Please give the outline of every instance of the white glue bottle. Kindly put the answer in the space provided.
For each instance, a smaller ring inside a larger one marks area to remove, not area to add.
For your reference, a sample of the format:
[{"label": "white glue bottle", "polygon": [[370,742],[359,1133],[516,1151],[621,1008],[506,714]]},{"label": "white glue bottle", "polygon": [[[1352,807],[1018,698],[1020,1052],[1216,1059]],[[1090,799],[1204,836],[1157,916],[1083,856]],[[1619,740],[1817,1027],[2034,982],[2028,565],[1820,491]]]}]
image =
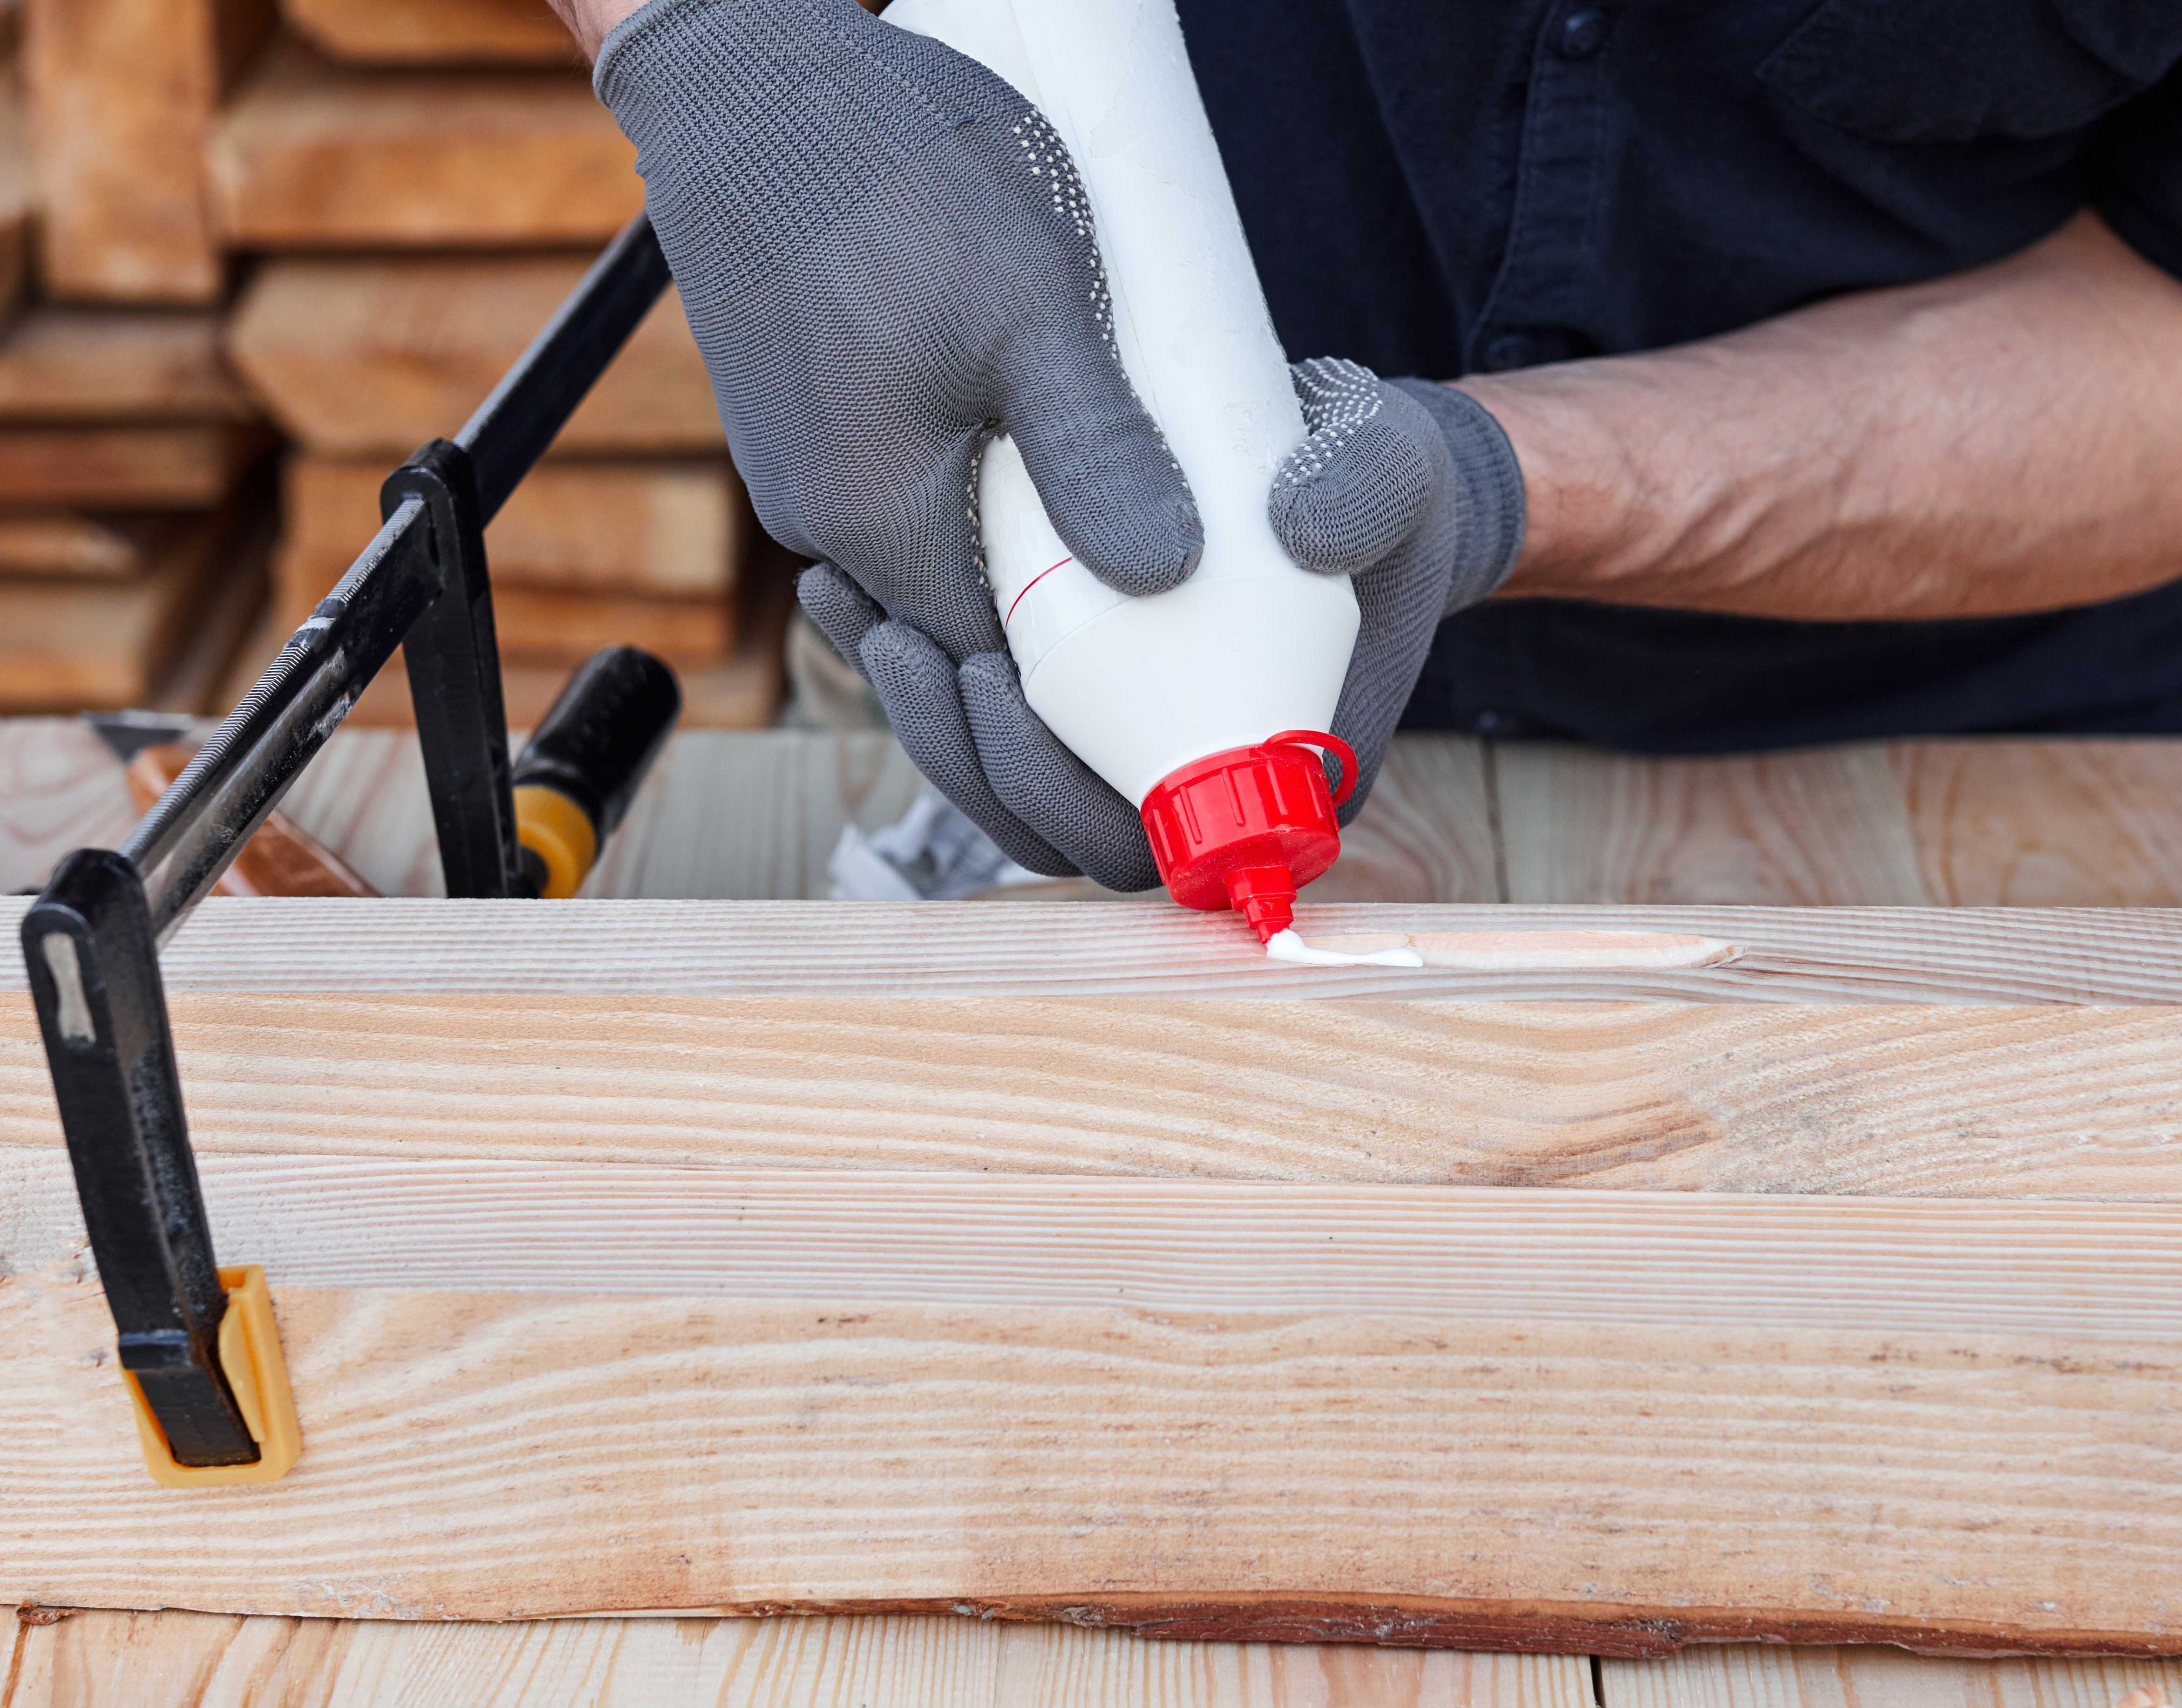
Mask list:
[{"label": "white glue bottle", "polygon": [[[1327,870],[1340,851],[1334,808],[1355,782],[1355,757],[1328,729],[1359,628],[1358,606],[1347,577],[1304,571],[1279,546],[1266,517],[1271,478],[1306,432],[1186,53],[1172,0],[893,0],[885,21],[943,42],[994,69],[1043,111],[1071,152],[1090,202],[1110,287],[1116,344],[1123,366],[1187,477],[1204,524],[1205,552],[1191,579],[1168,593],[1137,598],[1110,590],[1072,558],[1049,522],[1012,441],[996,439],[983,454],[978,491],[988,575],[1029,704],[1070,749],[1140,810],[1163,882],[1182,906],[1241,911],[1264,941],[1290,925],[1296,889]],[[1331,792],[1318,752],[1332,752],[1343,769],[1338,795]]]}]

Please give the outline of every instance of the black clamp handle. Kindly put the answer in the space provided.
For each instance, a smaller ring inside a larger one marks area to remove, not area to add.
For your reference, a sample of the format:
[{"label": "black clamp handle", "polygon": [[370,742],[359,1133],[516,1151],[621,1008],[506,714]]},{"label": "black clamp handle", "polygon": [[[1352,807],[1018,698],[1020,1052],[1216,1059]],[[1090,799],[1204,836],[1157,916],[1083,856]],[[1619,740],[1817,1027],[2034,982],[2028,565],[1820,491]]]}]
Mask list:
[{"label": "black clamp handle", "polygon": [[512,794],[524,884],[532,896],[555,899],[573,895],[593,866],[599,851],[619,824],[678,717],[682,698],[673,674],[663,662],[638,649],[622,646],[597,652],[573,674],[537,728],[512,770]]}]

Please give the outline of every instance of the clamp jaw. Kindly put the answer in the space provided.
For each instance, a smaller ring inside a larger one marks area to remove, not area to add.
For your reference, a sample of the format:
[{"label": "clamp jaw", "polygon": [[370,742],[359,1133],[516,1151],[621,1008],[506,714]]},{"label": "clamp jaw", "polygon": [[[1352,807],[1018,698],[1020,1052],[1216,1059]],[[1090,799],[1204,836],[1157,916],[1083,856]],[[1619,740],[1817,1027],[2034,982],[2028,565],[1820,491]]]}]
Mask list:
[{"label": "clamp jaw", "polygon": [[296,1462],[302,1440],[263,1269],[218,1264],[187,1128],[158,951],[225,870],[399,645],[404,647],[449,895],[507,898],[571,893],[616,824],[679,713],[678,690],[664,664],[625,648],[599,654],[573,677],[519,762],[511,768],[482,531],[667,284],[667,269],[648,222],[640,215],[615,241],[455,439],[429,443],[386,481],[380,532],[117,851],[80,849],[65,857],[23,920],[21,942],[85,1223],[119,1335],[119,1362],[134,1403],[147,1469],[158,1483],[179,1487],[274,1480]]}]

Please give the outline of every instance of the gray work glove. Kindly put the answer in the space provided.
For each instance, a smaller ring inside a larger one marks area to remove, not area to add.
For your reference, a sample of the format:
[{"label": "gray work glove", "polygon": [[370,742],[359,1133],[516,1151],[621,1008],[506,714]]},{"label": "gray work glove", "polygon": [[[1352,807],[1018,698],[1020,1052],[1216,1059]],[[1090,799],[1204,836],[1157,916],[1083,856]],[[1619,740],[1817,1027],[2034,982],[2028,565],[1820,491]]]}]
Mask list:
[{"label": "gray work glove", "polygon": [[[1489,596],[1506,577],[1521,548],[1526,513],[1521,474],[1506,435],[1484,407],[1451,388],[1416,379],[1387,382],[1352,363],[1321,358],[1291,369],[1310,436],[1278,470],[1269,499],[1270,521],[1284,547],[1307,568],[1354,576],[1362,622],[1332,728],[1359,756],[1357,786],[1338,814],[1345,825],[1364,806],[1441,619]],[[807,570],[798,588],[806,608],[850,662],[859,662],[924,771],[1020,863],[1049,873],[1080,869],[1112,890],[1149,889],[1158,878],[1137,810],[1065,749],[1027,705],[1013,663],[999,649],[967,657],[957,669],[934,648],[890,621],[833,568]]]},{"label": "gray work glove", "polygon": [[1290,370],[1310,436],[1277,474],[1269,515],[1283,546],[1307,569],[1352,575],[1360,611],[1360,633],[1331,729],[1356,751],[1358,785],[1337,815],[1345,826],[1363,807],[1442,619],[1488,597],[1507,577],[1521,550],[1526,517],[1522,476],[1510,442],[1493,414],[1465,393],[1421,379],[1386,381],[1355,363],[1321,358]]},{"label": "gray work glove", "polygon": [[[1118,590],[1144,595],[1177,586],[1196,565],[1203,531],[1185,480],[1129,385],[1112,345],[1111,311],[1088,204],[1066,151],[1044,118],[999,76],[952,49],[885,24],[849,0],[650,0],[601,44],[594,85],[638,151],[648,208],[710,373],[734,458],[768,533],[827,567],[806,580],[806,604],[829,640],[872,680],[911,757],[1017,862],[1044,873],[1086,869],[1111,882],[1139,875],[1067,813],[1027,824],[1005,806],[1031,784],[1000,795],[978,765],[972,730],[978,702],[955,687],[955,667],[1005,653],[1001,626],[982,576],[973,515],[975,458],[991,433],[1011,434],[1057,531],[1078,561]],[[1041,724],[1022,763],[1059,762]]]}]

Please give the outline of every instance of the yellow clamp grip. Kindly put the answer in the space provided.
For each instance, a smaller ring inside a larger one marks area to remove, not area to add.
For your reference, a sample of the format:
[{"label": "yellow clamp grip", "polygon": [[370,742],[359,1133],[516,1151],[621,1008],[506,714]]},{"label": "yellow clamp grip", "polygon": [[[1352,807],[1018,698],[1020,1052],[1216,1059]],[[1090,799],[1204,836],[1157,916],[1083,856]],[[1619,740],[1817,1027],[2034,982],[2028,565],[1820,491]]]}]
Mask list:
[{"label": "yellow clamp grip", "polygon": [[582,808],[561,791],[542,785],[523,785],[512,790],[519,843],[536,854],[546,868],[548,879],[540,891],[540,899],[562,899],[573,896],[588,875],[598,851],[598,840],[595,827]]},{"label": "yellow clamp grip", "polygon": [[219,1360],[246,1427],[261,1450],[258,1462],[235,1466],[186,1467],[174,1461],[164,1434],[133,1373],[123,1372],[135,1408],[139,1437],[147,1467],[153,1480],[163,1486],[181,1488],[269,1483],[285,1475],[301,1454],[300,1428],[263,1270],[260,1265],[221,1267],[217,1273],[229,1300],[217,1338]]}]

